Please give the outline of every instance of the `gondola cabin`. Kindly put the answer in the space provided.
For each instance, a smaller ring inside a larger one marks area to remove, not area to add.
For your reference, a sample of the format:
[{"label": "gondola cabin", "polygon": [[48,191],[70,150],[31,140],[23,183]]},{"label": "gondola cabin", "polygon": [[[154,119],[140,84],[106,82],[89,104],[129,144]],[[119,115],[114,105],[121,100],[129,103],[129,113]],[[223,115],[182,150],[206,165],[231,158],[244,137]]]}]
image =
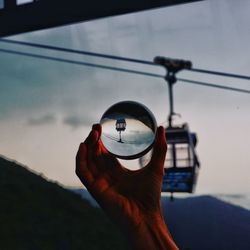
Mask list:
[{"label": "gondola cabin", "polygon": [[191,193],[194,191],[198,174],[199,168],[199,162],[195,151],[195,147],[197,142],[196,133],[190,133],[187,124],[182,125],[184,126],[177,127],[179,126],[170,127],[166,128],[166,136],[168,148],[167,154],[164,166],[164,175],[162,188],[162,192],[172,192],[170,193],[179,192],[186,192]]},{"label": "gondola cabin", "polygon": [[116,124],[116,129],[119,133],[119,138],[118,142],[123,143],[121,135],[122,130],[123,131],[125,131],[126,127],[126,120],[123,118],[119,119],[117,119]]},{"label": "gondola cabin", "polygon": [[116,129],[118,132],[123,131],[125,131],[126,127],[126,122],[124,118],[120,118],[122,119],[117,119],[116,124]]}]

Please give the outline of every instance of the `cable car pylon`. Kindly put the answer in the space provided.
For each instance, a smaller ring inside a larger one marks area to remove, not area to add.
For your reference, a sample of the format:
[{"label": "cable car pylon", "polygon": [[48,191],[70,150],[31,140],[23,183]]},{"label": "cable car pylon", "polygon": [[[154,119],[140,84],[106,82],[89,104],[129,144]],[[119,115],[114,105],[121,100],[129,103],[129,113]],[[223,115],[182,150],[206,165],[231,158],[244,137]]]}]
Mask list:
[{"label": "cable car pylon", "polygon": [[195,147],[197,143],[197,139],[196,134],[190,132],[187,124],[185,123],[180,126],[173,125],[173,116],[177,114],[174,112],[174,108],[173,87],[177,80],[176,75],[179,71],[186,69],[191,69],[192,65],[191,61],[182,60],[178,59],[172,59],[158,56],[153,59],[155,64],[163,66],[167,71],[165,79],[168,84],[169,92],[169,107],[168,126],[165,130],[167,141],[168,146],[168,150],[164,166],[164,175],[163,179],[162,192],[171,192],[171,200],[173,200],[173,193],[178,192],[190,193],[194,192],[199,170],[199,166],[200,166],[197,155],[195,151]]}]

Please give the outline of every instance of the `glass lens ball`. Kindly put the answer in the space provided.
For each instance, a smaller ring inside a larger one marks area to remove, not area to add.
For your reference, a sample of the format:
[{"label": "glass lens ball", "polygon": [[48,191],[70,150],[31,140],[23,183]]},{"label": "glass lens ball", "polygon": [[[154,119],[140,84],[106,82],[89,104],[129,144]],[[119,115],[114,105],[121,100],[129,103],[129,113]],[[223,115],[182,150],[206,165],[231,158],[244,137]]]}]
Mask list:
[{"label": "glass lens ball", "polygon": [[145,154],[151,149],[155,139],[155,135],[157,127],[155,118],[152,112],[145,106],[139,103],[132,101],[124,101],[115,104],[108,109],[103,115],[100,121],[102,128],[102,132],[101,139],[107,151],[116,157],[122,159],[135,159],[140,157]]}]

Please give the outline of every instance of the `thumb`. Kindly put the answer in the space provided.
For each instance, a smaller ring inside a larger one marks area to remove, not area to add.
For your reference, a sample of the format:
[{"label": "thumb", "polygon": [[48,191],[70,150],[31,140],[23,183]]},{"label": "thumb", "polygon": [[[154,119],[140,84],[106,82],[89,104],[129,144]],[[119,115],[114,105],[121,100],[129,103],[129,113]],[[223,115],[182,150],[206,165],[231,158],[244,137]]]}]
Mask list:
[{"label": "thumb", "polygon": [[91,131],[88,136],[84,142],[87,146],[88,147],[92,147],[96,144],[100,137],[101,133],[101,126],[98,124],[94,124]]},{"label": "thumb", "polygon": [[155,142],[154,144],[152,156],[149,164],[153,171],[156,171],[160,173],[163,173],[164,168],[164,164],[167,150],[167,146],[165,136],[165,130],[161,125],[157,130]]}]

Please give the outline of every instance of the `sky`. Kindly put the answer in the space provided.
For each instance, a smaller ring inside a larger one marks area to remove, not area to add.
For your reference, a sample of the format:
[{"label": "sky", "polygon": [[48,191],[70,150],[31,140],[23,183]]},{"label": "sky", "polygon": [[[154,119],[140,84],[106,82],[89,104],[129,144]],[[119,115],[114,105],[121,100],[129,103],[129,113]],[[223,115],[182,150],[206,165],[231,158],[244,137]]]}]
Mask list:
[{"label": "sky", "polygon": [[[78,187],[82,185],[74,173],[76,152],[81,141],[85,139],[89,132],[92,124],[98,122],[106,109],[118,101],[129,100],[144,103],[154,114],[158,124],[166,124],[169,106],[168,101],[168,88],[164,80],[160,79],[80,66],[0,53],[0,154],[17,161],[52,180],[67,186]],[[20,40],[135,58],[152,61],[155,56],[163,56],[191,60],[194,68],[214,70],[246,75],[250,75],[250,18],[249,14],[250,4],[248,0],[209,0],[199,2],[157,9],[80,23],[63,27],[17,35],[9,38]],[[201,164],[201,168],[196,190],[197,193],[248,193],[250,189],[250,117],[249,113],[250,95],[189,84],[178,81],[174,86],[175,112],[181,114],[181,118],[176,118],[174,123],[188,122],[190,129],[198,135],[197,151]],[[10,49],[95,63],[141,70],[165,75],[164,69],[154,67],[114,61],[53,51],[44,50],[0,43],[0,48]],[[179,77],[250,89],[248,81],[184,71],[178,74]]]}]

